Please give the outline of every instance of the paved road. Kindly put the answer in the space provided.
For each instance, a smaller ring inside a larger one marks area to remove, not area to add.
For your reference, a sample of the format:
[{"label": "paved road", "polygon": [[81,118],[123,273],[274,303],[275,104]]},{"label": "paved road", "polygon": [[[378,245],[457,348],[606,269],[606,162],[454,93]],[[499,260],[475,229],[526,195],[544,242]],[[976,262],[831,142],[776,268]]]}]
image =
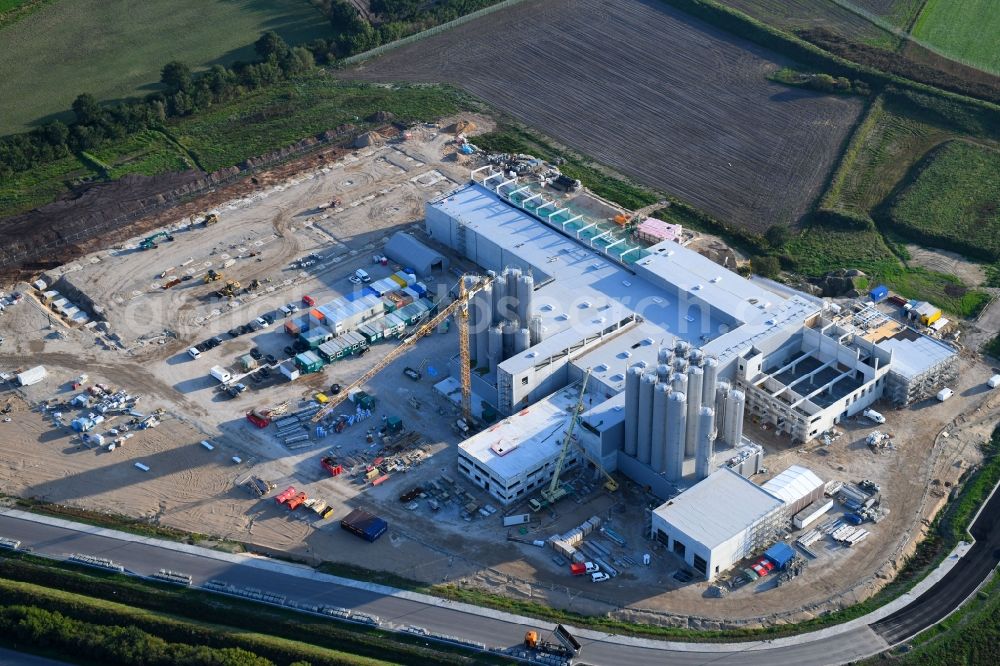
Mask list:
[{"label": "paved road", "polygon": [[975,543],[962,559],[938,582],[906,607],[872,624],[872,629],[891,644],[900,642],[943,619],[973,593],[995,568],[1000,560],[1000,492],[995,492],[980,513],[971,530]]},{"label": "paved road", "polygon": [[[264,559],[236,557],[199,549],[183,552],[177,546],[113,533],[97,534],[71,526],[39,523],[9,515],[0,515],[0,535],[22,540],[23,546],[48,556],[64,557],[77,552],[110,558],[132,572],[148,575],[163,567],[191,575],[195,586],[214,579],[238,586],[277,592],[300,603],[343,607],[377,616],[387,628],[421,627],[434,634],[449,635],[499,648],[518,646],[526,630],[545,625],[528,619],[362,583],[354,583],[316,573],[312,570]],[[584,646],[581,657],[588,664],[615,666],[626,663],[631,666],[725,664],[772,666],[829,665],[843,663],[871,655],[931,624],[967,597],[997,562],[1000,531],[1000,494],[994,496],[976,524],[977,549],[968,562],[960,561],[949,574],[909,607],[871,626],[862,622],[786,639],[732,644],[684,644],[620,637],[581,629],[576,634]]]}]

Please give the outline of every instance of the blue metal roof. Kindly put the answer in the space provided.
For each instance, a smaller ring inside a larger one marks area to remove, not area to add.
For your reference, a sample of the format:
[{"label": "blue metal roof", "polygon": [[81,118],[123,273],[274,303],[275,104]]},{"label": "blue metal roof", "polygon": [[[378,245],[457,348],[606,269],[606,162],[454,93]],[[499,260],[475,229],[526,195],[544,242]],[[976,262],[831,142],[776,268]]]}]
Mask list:
[{"label": "blue metal roof", "polygon": [[766,550],[764,555],[773,562],[780,569],[785,568],[789,562],[796,557],[796,553],[794,549],[786,543],[778,542]]}]

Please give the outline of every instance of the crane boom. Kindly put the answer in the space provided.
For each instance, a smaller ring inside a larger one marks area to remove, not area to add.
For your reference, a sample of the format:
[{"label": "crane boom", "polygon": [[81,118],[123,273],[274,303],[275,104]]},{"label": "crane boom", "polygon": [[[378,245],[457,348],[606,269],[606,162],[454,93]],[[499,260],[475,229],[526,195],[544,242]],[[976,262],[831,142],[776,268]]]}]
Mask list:
[{"label": "crane boom", "polygon": [[577,419],[582,407],[586,389],[591,372],[591,368],[588,368],[582,382],[581,388],[578,399],[573,408],[573,412],[566,430],[562,448],[554,470],[553,476],[548,489],[542,493],[544,498],[551,503],[554,500],[549,498],[557,499],[562,496],[558,491],[560,478],[563,465],[568,452]]},{"label": "crane boom", "polygon": [[[343,388],[339,394],[330,397],[329,402],[312,417],[312,422],[317,422],[323,419],[342,403],[351,393],[365,384],[410,348],[422,337],[436,328],[449,316],[459,310],[471,294],[478,289],[487,286],[491,280],[487,277],[478,277],[473,287],[466,292],[461,286],[459,291],[460,297],[441,310],[437,315],[422,325],[410,336],[389,352],[385,357],[348,386]],[[464,275],[459,285],[464,282]]]}]

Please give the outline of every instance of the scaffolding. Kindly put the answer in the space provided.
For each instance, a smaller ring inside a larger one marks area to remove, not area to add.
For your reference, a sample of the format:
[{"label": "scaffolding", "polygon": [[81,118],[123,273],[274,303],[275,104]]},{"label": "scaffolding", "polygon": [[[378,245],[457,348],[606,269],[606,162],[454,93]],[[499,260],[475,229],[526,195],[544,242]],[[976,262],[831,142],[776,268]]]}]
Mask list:
[{"label": "scaffolding", "polygon": [[940,387],[957,380],[959,368],[957,353],[945,359],[915,376],[909,377],[891,370],[887,376],[886,395],[896,404],[904,406],[924,399],[936,394]]}]

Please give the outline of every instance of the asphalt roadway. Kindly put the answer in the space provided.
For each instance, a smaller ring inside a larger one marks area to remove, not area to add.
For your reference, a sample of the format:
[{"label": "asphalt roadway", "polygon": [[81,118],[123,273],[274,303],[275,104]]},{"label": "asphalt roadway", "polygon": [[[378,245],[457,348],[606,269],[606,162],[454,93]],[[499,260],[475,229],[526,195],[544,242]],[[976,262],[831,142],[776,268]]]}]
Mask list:
[{"label": "asphalt roadway", "polygon": [[[137,541],[123,536],[93,534],[87,526],[72,527],[47,524],[0,514],[0,536],[18,539],[35,553],[58,558],[79,553],[109,558],[135,574],[150,575],[163,568],[191,575],[193,586],[215,579],[241,587],[252,587],[285,595],[290,600],[306,604],[343,607],[377,616],[385,628],[420,627],[434,634],[456,636],[492,647],[505,648],[519,646],[527,629],[546,627],[545,623],[409,593],[391,593],[367,584],[340,584],[305,567],[295,567],[256,557],[233,561],[210,551],[184,552],[149,540]],[[830,665],[844,663],[872,655],[936,622],[968,597],[1000,559],[1000,492],[993,497],[976,522],[974,534],[979,540],[968,555],[968,562],[959,562],[944,578],[906,608],[872,625],[860,624],[785,639],[729,644],[688,644],[628,638],[582,630],[575,634],[583,645],[580,661],[598,666],[629,666],[727,664],[774,666]]]},{"label": "asphalt roadway", "polygon": [[972,547],[941,580],[904,608],[870,625],[873,630],[891,644],[899,643],[942,620],[976,591],[977,587],[988,577],[1000,561],[1000,492],[994,492],[970,530],[975,542]]}]

